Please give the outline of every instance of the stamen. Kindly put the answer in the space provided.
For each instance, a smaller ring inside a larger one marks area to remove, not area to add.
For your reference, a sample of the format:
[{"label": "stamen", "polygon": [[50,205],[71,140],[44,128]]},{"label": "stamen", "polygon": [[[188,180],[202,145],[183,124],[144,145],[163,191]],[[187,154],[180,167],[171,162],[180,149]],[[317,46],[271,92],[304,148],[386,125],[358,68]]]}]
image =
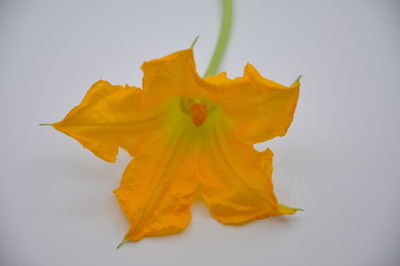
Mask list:
[{"label": "stamen", "polygon": [[196,103],[194,103],[191,107],[192,121],[195,126],[201,126],[205,121],[207,117],[207,108],[206,104]]}]

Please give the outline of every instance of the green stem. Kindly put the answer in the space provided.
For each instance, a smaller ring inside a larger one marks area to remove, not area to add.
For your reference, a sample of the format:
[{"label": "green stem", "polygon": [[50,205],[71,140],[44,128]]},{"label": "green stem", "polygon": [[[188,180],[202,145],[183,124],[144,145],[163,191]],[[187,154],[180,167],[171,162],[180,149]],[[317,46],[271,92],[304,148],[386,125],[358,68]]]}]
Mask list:
[{"label": "green stem", "polygon": [[43,124],[39,124],[39,126],[51,126],[54,124],[50,123],[47,123]]},{"label": "green stem", "polygon": [[222,0],[222,21],[218,39],[213,55],[204,77],[208,77],[217,73],[219,66],[229,40],[232,24],[232,13],[233,7],[232,0]]}]

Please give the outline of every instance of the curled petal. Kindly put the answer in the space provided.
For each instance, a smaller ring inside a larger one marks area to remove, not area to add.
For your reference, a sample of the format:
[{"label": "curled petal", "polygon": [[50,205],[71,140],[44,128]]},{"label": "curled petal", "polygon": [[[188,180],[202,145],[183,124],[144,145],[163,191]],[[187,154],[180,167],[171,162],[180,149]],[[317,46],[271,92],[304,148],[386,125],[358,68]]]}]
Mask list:
[{"label": "curled petal", "polygon": [[199,175],[200,191],[202,196],[209,208],[212,215],[220,222],[226,224],[239,224],[262,218],[284,214],[291,214],[287,211],[283,210],[278,203],[273,191],[273,187],[271,178],[272,172],[272,152],[268,149],[261,153],[257,152],[249,145],[235,139],[235,137],[226,133],[223,129],[217,129],[215,133],[206,140],[204,146],[199,155]]},{"label": "curled petal", "polygon": [[102,159],[111,162],[115,161],[119,146],[125,149],[134,156],[137,152],[157,138],[157,136],[163,134],[163,126],[165,114],[167,113],[168,105],[164,102],[160,102],[145,96],[142,90],[134,87],[126,86],[115,86],[105,81],[97,81],[87,93],[81,103],[68,113],[66,117],[60,122],[53,124],[54,128],[76,139],[85,147],[89,149],[96,155]]},{"label": "curled petal", "polygon": [[279,84],[262,77],[252,65],[248,64],[245,68],[244,76],[233,80],[228,79],[224,73],[205,79],[215,87],[215,93],[211,95],[216,103],[222,107],[235,124],[232,129],[238,137],[251,144],[262,142],[273,138],[277,136],[284,136],[293,119],[299,93],[299,81],[295,82],[292,86],[288,87]]},{"label": "curled petal", "polygon": [[143,90],[154,97],[161,98],[170,95],[195,95],[199,88],[198,83],[199,76],[196,72],[192,49],[188,49],[186,50],[182,50],[161,58],[145,62],[141,67],[144,74],[142,82],[143,84]]},{"label": "curled petal", "polygon": [[196,188],[195,169],[196,169],[191,151],[188,147],[188,144],[182,136],[185,132],[181,131],[172,134],[155,142],[152,146],[138,154],[129,165],[125,171],[119,188],[115,190],[119,203],[130,223],[130,229],[125,238],[126,240],[135,241],[139,240],[146,236],[158,236],[176,233],[184,229],[190,220],[190,207]]}]

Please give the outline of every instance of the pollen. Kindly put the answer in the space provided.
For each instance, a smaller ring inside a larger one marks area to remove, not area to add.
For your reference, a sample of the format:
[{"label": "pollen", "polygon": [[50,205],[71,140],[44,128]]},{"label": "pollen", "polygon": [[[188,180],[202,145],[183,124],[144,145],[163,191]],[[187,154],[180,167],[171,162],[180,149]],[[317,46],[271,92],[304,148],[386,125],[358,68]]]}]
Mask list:
[{"label": "pollen", "polygon": [[205,121],[207,117],[207,108],[206,104],[197,103],[193,103],[191,107],[192,121],[195,126],[201,126]]}]

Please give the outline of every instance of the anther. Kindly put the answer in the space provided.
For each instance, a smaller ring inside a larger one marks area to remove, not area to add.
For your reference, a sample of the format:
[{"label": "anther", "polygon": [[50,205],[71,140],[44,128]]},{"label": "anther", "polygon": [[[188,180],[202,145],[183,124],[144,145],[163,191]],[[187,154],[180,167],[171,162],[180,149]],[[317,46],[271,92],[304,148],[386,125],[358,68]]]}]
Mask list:
[{"label": "anther", "polygon": [[207,117],[207,107],[205,104],[195,103],[191,106],[192,121],[195,126],[201,126],[205,121]]}]

